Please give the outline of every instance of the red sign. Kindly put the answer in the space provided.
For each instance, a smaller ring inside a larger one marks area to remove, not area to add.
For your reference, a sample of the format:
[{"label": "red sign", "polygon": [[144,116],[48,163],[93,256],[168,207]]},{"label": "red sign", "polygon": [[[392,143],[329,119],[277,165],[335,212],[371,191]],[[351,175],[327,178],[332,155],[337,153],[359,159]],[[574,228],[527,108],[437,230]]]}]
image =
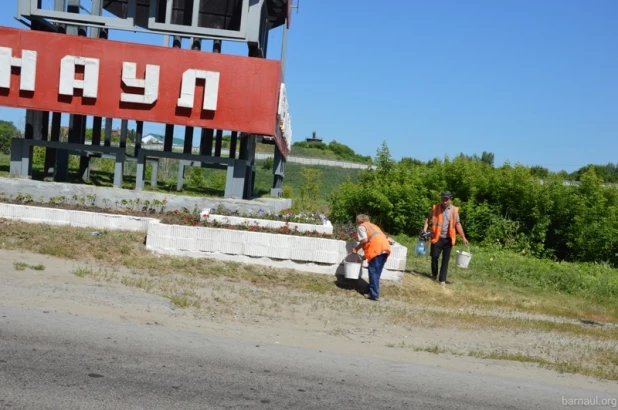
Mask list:
[{"label": "red sign", "polygon": [[286,156],[288,144],[281,140],[279,96],[282,82],[281,67],[279,61],[170,48],[0,27],[0,105],[29,109],[132,120],[228,130],[278,137],[277,144]]}]

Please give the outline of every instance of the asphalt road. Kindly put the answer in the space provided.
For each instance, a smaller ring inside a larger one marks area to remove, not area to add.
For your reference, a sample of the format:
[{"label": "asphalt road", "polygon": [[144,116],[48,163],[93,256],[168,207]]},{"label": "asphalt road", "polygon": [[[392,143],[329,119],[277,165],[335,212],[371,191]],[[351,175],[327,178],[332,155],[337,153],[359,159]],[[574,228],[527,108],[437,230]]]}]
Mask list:
[{"label": "asphalt road", "polygon": [[149,409],[417,409],[564,409],[562,397],[603,397],[597,392],[576,391],[563,387],[545,386],[518,380],[425,366],[415,365],[274,345],[268,345],[167,329],[156,325],[147,326],[91,319],[77,316],[0,307],[0,409]]}]

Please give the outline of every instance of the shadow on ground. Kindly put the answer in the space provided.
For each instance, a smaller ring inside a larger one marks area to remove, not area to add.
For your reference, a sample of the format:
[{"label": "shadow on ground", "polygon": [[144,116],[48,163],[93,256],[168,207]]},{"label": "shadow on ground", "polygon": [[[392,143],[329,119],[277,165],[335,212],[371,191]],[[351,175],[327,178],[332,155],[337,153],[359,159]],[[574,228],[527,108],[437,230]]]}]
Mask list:
[{"label": "shadow on ground", "polygon": [[346,290],[353,290],[357,292],[362,295],[368,294],[368,282],[362,278],[356,279],[347,279],[343,276],[337,275],[334,283],[338,288]]}]

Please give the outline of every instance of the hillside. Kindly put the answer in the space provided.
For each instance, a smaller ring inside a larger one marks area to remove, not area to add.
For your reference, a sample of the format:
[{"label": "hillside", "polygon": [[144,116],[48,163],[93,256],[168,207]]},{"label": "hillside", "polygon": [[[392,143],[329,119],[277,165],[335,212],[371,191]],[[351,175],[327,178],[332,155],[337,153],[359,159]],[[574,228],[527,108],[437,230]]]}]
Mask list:
[{"label": "hillside", "polygon": [[[300,195],[300,190],[303,183],[303,170],[316,170],[322,177],[319,182],[317,201],[322,205],[326,205],[328,196],[337,189],[337,187],[348,179],[352,182],[356,183],[361,172],[361,169],[351,169],[328,166],[312,166],[289,162],[286,165],[286,173],[284,181],[285,194],[289,194],[293,198],[298,198]],[[256,163],[257,168],[255,185],[258,195],[262,196],[269,194],[273,181],[273,175],[271,169],[264,168],[266,161],[259,159]]]}]

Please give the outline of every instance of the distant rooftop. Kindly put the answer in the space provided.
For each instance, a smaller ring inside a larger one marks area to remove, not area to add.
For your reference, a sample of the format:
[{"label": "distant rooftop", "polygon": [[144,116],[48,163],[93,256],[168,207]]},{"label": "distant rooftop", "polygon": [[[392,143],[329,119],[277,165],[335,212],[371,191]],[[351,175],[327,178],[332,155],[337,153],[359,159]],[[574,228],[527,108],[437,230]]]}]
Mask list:
[{"label": "distant rooftop", "polygon": [[312,133],[312,136],[310,137],[305,138],[307,142],[322,142],[322,139],[318,138],[317,139],[317,134],[314,130]]}]

